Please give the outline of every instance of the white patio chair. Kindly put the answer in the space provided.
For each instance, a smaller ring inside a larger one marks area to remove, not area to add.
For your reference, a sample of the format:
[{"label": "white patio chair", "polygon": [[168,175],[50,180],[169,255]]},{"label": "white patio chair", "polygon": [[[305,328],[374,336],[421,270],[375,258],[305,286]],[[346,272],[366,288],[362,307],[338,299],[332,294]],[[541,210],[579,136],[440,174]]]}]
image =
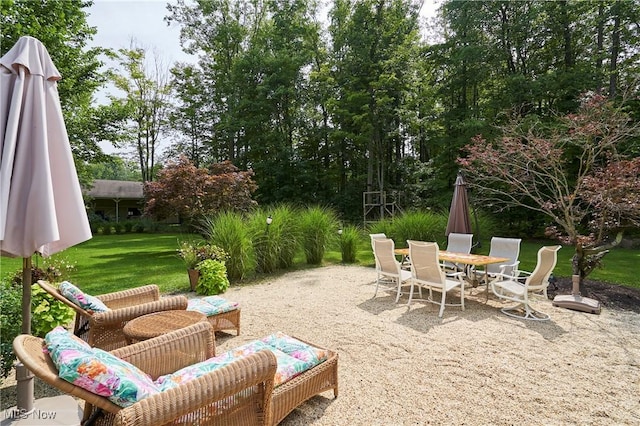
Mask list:
[{"label": "white patio chair", "polygon": [[514,238],[492,237],[491,242],[489,256],[495,257],[508,258],[507,262],[500,264],[489,264],[483,269],[475,269],[476,279],[480,282],[487,284],[491,279],[495,278],[500,274],[508,276],[517,276],[519,261],[518,259],[519,255],[521,239]]},{"label": "white patio chair", "polygon": [[[459,272],[448,277],[441,268],[439,260],[439,248],[436,242],[431,243],[414,241],[408,240],[411,263],[411,286],[408,305],[410,305],[413,298],[414,286],[417,286],[420,292],[420,297],[422,297],[422,287],[429,289],[429,297],[426,299],[420,299],[432,303],[440,304],[439,318],[443,316],[445,306],[460,306],[464,311],[464,288],[463,273]],[[457,287],[459,288],[460,296],[460,304],[446,303],[446,297],[447,293]],[[433,290],[441,291],[441,300],[438,302],[433,299]]]},{"label": "white patio chair", "polygon": [[[451,252],[469,254],[471,254],[473,234],[449,233],[448,238],[447,247],[446,251]],[[463,265],[444,261],[442,265],[446,273],[455,273],[466,270],[464,265]]]},{"label": "white patio chair", "polygon": [[375,296],[377,295],[378,288],[380,284],[387,284],[391,283],[396,289],[396,297],[395,302],[397,303],[402,293],[401,288],[403,284],[411,278],[411,272],[401,269],[401,265],[397,260],[394,253],[395,245],[393,239],[380,238],[372,239],[374,250],[374,256],[376,259],[376,270],[377,274]]},{"label": "white patio chair", "polygon": [[502,308],[500,311],[506,315],[518,318],[532,320],[550,320],[550,315],[537,311],[531,307],[531,294],[541,292],[547,299],[547,288],[549,284],[549,277],[555,267],[557,260],[557,251],[562,247],[558,245],[556,246],[544,246],[538,251],[537,258],[537,264],[535,268],[526,278],[524,284],[518,281],[517,277],[499,274],[496,279],[491,282],[491,287],[494,294],[498,297],[505,300],[517,302],[517,305],[507,308]]}]

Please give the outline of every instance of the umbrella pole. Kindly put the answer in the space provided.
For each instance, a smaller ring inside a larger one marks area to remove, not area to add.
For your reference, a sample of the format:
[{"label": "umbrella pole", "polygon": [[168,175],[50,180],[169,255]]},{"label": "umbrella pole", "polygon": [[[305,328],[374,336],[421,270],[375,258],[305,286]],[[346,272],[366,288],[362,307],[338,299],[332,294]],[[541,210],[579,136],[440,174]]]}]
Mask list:
[{"label": "umbrella pole", "polygon": [[31,296],[32,274],[32,264],[31,257],[25,257],[23,260],[23,268],[22,281],[23,285],[22,304],[22,334],[31,334]]},{"label": "umbrella pole", "polygon": [[[15,367],[16,371],[17,391],[17,411],[22,415],[30,414],[34,409],[34,375],[21,362],[17,362]],[[23,274],[22,321],[22,334],[31,334],[31,298],[32,268],[31,257],[25,257],[23,260]]]}]

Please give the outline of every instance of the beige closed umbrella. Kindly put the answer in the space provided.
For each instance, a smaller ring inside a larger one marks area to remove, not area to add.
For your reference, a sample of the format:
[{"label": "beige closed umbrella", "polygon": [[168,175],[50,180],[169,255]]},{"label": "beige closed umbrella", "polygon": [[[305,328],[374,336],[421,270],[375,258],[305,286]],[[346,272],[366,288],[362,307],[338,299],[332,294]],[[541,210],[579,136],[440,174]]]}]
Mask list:
[{"label": "beige closed umbrella", "polygon": [[[34,37],[23,36],[0,60],[0,255],[24,258],[23,269],[22,332],[30,335],[31,257],[34,253],[41,253],[45,257],[92,238],[62,112],[56,83],[61,77],[43,44]],[[20,401],[20,394],[17,407],[29,411],[29,401]]]},{"label": "beige closed umbrella", "polygon": [[469,204],[466,184],[462,175],[458,174],[455,183],[453,196],[449,214],[447,226],[445,235],[447,236],[451,233],[468,234],[473,234],[469,212]]}]

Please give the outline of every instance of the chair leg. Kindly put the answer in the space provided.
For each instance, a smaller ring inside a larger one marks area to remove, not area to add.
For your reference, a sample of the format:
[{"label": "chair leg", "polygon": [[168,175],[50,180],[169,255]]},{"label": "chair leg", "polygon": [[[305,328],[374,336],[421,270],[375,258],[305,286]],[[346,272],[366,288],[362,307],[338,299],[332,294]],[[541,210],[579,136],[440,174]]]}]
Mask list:
[{"label": "chair leg", "polygon": [[506,315],[515,318],[529,320],[541,321],[545,321],[550,320],[550,315],[533,309],[527,304],[521,303],[512,307],[506,308],[506,307],[501,309],[501,312]]},{"label": "chair leg", "polygon": [[412,300],[414,289],[414,283],[412,280],[411,284],[409,298],[407,305],[408,306],[410,306]]},{"label": "chair leg", "polygon": [[400,296],[402,292],[401,293],[401,288],[402,282],[400,277],[398,277],[397,280],[397,293],[395,301],[395,303],[398,303]]},{"label": "chair leg", "polygon": [[440,319],[443,315],[444,310],[445,308],[446,296],[446,292],[444,288],[442,290],[441,304],[439,314]]}]

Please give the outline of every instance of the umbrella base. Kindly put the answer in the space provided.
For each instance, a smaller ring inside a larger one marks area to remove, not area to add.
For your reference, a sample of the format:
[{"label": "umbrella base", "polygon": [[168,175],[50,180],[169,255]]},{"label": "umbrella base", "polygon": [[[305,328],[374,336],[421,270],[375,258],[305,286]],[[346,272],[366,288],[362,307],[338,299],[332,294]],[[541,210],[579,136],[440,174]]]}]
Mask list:
[{"label": "umbrella base", "polygon": [[601,314],[601,309],[600,302],[593,299],[588,298],[577,295],[557,295],[552,302],[553,306],[561,307],[569,309],[595,314]]},{"label": "umbrella base", "polygon": [[17,406],[16,408],[20,414],[29,415],[34,411],[34,376],[22,363],[18,362],[15,367],[16,372],[17,392]]}]

